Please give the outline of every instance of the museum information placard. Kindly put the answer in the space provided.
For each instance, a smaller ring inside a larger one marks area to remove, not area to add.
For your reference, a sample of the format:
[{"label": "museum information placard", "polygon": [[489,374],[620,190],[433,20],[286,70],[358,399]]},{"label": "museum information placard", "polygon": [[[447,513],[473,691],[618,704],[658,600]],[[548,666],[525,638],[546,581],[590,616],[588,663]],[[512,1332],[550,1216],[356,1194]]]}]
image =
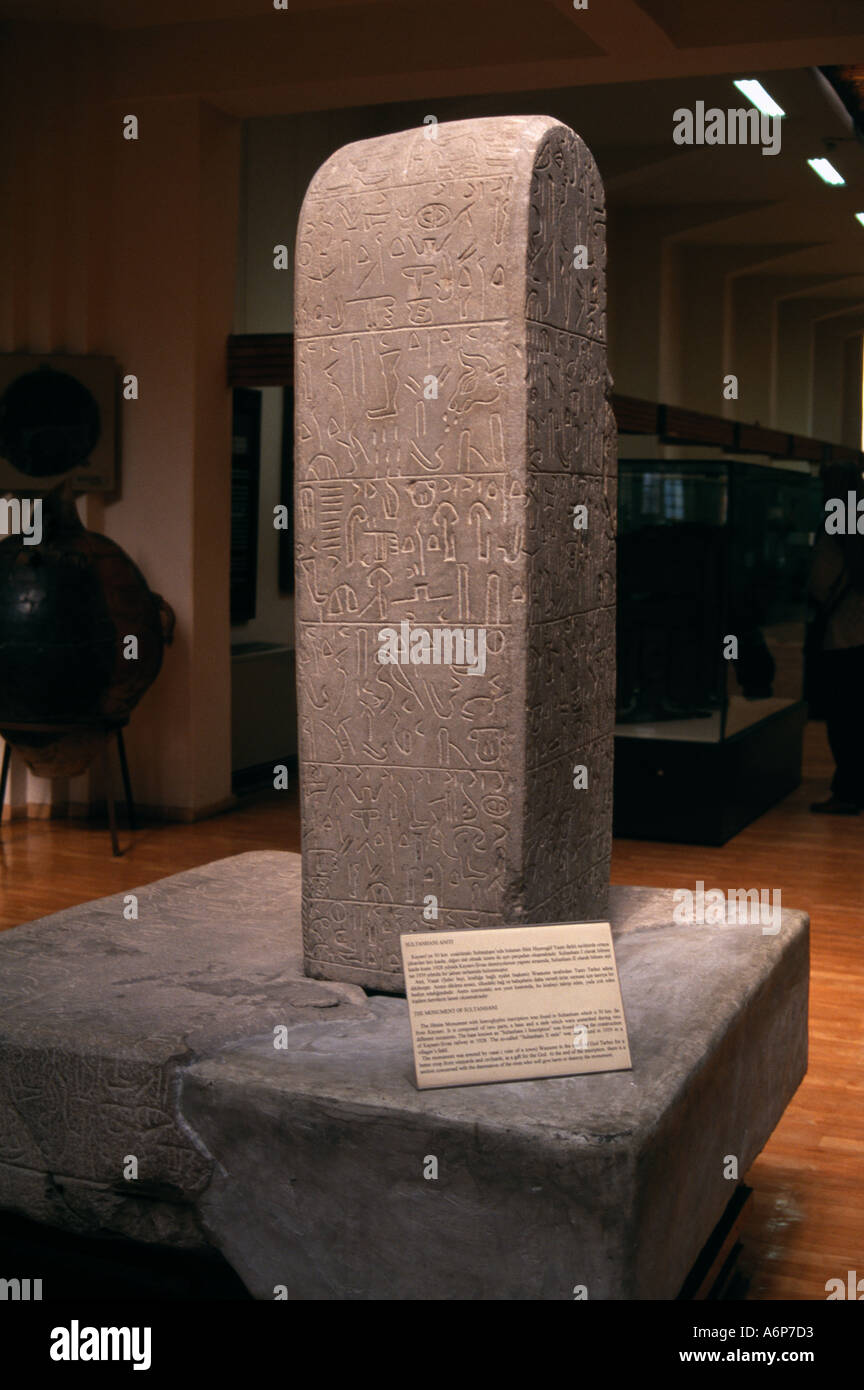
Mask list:
[{"label": "museum information placard", "polygon": [[610,926],[607,921],[401,935],[401,945],[408,1000],[418,1089],[628,1069],[631,1061]]}]

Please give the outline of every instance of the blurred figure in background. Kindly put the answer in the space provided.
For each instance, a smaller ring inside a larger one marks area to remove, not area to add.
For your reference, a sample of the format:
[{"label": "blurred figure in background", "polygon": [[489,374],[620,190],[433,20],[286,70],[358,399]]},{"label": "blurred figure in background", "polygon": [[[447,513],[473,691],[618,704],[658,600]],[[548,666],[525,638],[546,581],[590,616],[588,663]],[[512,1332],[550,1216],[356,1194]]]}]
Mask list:
[{"label": "blurred figure in background", "polygon": [[[863,478],[854,464],[832,464],[823,471],[823,485],[828,531],[823,524],[814,547],[809,593],[817,609],[808,634],[807,677],[811,714],[825,719],[829,743],[836,766],[829,799],[811,805],[811,811],[822,814],[853,815],[864,807],[864,533],[858,534],[858,522],[864,529],[864,507],[859,515],[857,504],[864,498]],[[845,533],[832,534],[835,513],[845,520]],[[828,505],[833,498],[842,501],[844,511]]]}]

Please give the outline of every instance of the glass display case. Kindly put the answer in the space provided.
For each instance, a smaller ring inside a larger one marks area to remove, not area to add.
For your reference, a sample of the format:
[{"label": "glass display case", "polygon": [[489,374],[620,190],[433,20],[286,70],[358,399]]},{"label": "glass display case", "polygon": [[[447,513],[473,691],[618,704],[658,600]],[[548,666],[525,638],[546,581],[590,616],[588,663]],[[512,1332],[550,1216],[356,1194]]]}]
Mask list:
[{"label": "glass display case", "polygon": [[618,614],[618,678],[616,744],[616,833],[720,844],[799,783],[805,707],[803,700],[803,660],[810,550],[822,513],[820,485],[808,472],[730,460],[627,460],[619,463]]}]

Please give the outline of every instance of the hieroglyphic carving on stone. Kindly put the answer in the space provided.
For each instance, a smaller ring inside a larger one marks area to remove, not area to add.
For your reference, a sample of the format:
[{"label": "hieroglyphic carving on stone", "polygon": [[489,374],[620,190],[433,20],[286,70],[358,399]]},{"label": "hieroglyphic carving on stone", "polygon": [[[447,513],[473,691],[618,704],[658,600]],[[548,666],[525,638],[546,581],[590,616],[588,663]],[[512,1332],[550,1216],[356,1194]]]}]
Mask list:
[{"label": "hieroglyphic carving on stone", "polygon": [[[591,156],[573,131],[544,116],[441,123],[433,141],[420,129],[344,147],[319,170],[306,195],[296,245],[296,339],[297,644],[303,841],[303,907],[306,973],[393,990],[402,988],[399,933],[602,916],[610,854],[615,580],[615,438],[610,435],[605,340],[605,236],[602,186]],[[381,632],[484,632],[483,664],[381,664]],[[576,762],[589,767],[588,789],[573,790]],[[588,507],[588,529],[573,528],[573,509]],[[421,914],[430,893],[439,907],[434,923]],[[587,265],[574,266],[575,248],[587,247]]]}]

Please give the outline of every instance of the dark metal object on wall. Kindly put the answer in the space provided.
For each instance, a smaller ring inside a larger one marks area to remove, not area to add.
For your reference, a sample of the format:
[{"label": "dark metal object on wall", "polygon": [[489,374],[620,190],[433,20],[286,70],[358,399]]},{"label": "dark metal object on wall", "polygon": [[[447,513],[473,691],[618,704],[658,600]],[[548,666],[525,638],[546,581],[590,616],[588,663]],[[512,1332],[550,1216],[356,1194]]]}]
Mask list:
[{"label": "dark metal object on wall", "polygon": [[28,478],[43,492],[67,482],[77,491],[111,493],[116,488],[116,364],[113,358],[94,355],[0,353],[0,492],[28,493]]}]

